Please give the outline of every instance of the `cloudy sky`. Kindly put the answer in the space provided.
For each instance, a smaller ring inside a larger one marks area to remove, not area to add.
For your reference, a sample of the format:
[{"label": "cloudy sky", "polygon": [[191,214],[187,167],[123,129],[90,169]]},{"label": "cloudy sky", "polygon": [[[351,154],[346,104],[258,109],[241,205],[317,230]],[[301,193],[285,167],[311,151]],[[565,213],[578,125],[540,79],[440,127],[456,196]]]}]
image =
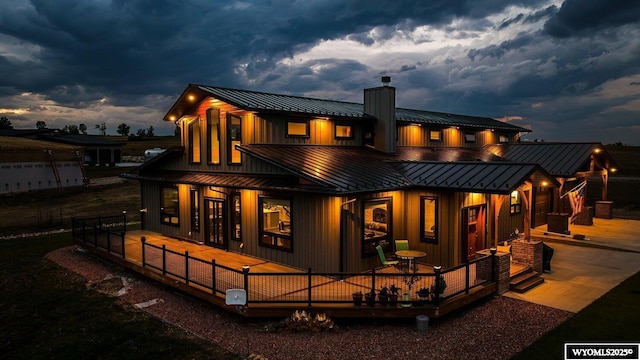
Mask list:
[{"label": "cloudy sky", "polygon": [[189,83],[193,83],[339,100],[362,102],[364,88],[379,86],[381,75],[390,75],[397,90],[397,106],[498,118],[534,130],[526,138],[550,141],[594,141],[640,145],[640,0],[534,0],[522,1],[490,0],[430,0],[426,1],[384,0],[247,0],[241,1],[179,0],[0,0],[0,116],[7,116],[15,128],[33,128],[40,119],[53,129],[84,122],[90,133],[97,133],[95,125],[106,122],[108,134],[116,134],[117,124],[128,123],[132,132],[154,126],[157,134],[172,134],[174,125],[162,121],[162,117]]}]

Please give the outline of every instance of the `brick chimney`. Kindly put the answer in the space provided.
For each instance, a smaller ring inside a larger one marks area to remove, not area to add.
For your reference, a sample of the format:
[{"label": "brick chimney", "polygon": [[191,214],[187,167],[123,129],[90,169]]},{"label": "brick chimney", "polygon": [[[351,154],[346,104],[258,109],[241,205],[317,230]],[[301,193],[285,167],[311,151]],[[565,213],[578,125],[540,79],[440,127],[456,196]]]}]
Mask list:
[{"label": "brick chimney", "polygon": [[374,129],[375,133],[374,142],[374,148],[385,153],[394,154],[396,150],[396,143],[397,133],[395,118],[395,87],[389,86],[390,80],[390,76],[383,76],[382,79],[383,86],[379,87],[364,89],[364,112],[377,118]]}]

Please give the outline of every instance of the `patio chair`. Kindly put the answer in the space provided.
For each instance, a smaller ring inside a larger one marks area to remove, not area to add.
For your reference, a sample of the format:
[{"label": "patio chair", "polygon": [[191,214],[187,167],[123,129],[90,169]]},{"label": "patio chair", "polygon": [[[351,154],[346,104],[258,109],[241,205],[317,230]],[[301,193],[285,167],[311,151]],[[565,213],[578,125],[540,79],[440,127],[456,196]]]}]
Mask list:
[{"label": "patio chair", "polygon": [[387,260],[383,250],[381,246],[377,244],[376,248],[383,266],[394,266],[398,265],[399,261],[395,260]]},{"label": "patio chair", "polygon": [[409,244],[408,240],[402,239],[397,239],[399,240],[395,240],[395,243],[396,251],[403,250],[409,250]]}]

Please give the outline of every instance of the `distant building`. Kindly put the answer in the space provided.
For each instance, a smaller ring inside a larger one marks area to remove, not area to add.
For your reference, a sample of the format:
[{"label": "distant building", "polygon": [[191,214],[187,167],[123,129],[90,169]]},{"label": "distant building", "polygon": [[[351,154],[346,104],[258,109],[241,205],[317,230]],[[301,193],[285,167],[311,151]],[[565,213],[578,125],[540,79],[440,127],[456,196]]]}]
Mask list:
[{"label": "distant building", "polygon": [[0,193],[11,193],[28,191],[81,186],[88,184],[88,178],[84,175],[83,158],[83,149],[79,147],[19,137],[0,137]]}]

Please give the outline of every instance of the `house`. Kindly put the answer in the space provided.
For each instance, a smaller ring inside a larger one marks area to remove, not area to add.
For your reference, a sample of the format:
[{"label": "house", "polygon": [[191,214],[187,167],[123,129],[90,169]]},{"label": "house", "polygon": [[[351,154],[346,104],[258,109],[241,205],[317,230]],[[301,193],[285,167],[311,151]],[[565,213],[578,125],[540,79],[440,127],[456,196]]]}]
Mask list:
[{"label": "house", "polygon": [[11,193],[29,191],[80,186],[87,185],[88,179],[84,173],[82,149],[77,147],[20,137],[8,137],[0,136],[0,193]]},{"label": "house", "polygon": [[509,238],[516,228],[529,237],[533,190],[561,186],[556,178],[536,162],[510,161],[485,149],[490,144],[518,144],[521,134],[530,130],[490,118],[395,108],[395,87],[389,86],[389,77],[383,77],[383,85],[364,90],[364,104],[189,84],[163,119],[174,123],[181,129],[181,146],[169,149],[124,176],[141,182],[142,228],[176,238],[318,272],[357,272],[381,266],[375,247],[379,245],[388,253],[393,253],[394,239],[409,239],[410,248],[427,252],[424,262],[445,267],[455,266],[473,258],[476,253]]}]

